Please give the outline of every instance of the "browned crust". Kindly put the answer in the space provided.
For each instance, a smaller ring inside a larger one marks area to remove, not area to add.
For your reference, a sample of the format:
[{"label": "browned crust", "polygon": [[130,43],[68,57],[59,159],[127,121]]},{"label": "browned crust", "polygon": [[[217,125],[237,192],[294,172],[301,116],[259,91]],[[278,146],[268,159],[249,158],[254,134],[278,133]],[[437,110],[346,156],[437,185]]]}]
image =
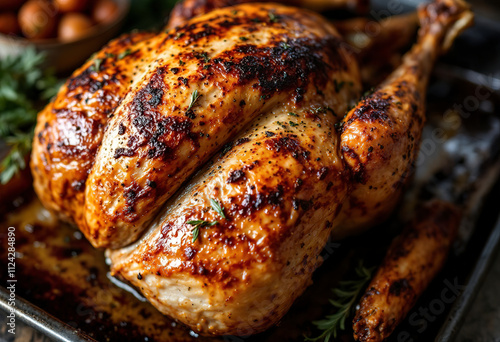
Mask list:
[{"label": "browned crust", "polygon": [[361,300],[353,322],[354,338],[359,341],[381,342],[388,337],[399,323],[404,319],[419,297],[443,266],[451,246],[456,236],[460,220],[460,213],[458,208],[450,203],[439,201],[432,201],[418,210],[414,219],[392,243],[381,265],[373,278]]},{"label": "browned crust", "polygon": [[363,13],[367,11],[369,6],[369,0],[308,0],[234,0],[183,0],[178,3],[172,11],[167,25],[167,29],[172,29],[182,25],[192,18],[209,12],[215,9],[227,7],[245,3],[262,3],[271,2],[307,8],[318,11],[342,8],[346,8],[357,11],[359,13]]}]

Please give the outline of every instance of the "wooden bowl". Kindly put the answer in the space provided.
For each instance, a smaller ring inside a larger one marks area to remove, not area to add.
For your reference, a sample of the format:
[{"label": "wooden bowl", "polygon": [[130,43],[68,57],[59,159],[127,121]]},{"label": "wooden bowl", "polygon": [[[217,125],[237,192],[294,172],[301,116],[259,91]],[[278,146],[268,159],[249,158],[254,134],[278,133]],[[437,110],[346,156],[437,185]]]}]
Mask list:
[{"label": "wooden bowl", "polygon": [[43,52],[46,54],[45,67],[51,67],[58,73],[62,73],[71,71],[81,64],[94,52],[98,50],[111,39],[118,34],[124,22],[130,6],[130,0],[114,0],[118,6],[118,13],[115,20],[107,24],[99,24],[89,29],[87,34],[78,40],[67,42],[62,42],[56,38],[37,40],[29,40],[25,38],[12,35],[8,35],[0,34],[0,59],[10,55],[17,55],[21,53],[30,46],[34,46],[38,52]]}]

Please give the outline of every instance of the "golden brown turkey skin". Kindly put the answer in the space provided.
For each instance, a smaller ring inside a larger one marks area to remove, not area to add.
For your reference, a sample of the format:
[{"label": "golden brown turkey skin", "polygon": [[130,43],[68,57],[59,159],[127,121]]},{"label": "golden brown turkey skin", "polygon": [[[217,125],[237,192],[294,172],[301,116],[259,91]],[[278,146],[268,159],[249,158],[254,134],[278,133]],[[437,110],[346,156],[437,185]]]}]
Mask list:
[{"label": "golden brown turkey skin", "polygon": [[[117,250],[108,250],[113,274],[123,277],[139,288],[160,311],[177,318],[197,331],[207,334],[230,334],[247,335],[262,331],[278,321],[310,282],[311,274],[321,261],[319,255],[335,223],[349,186],[339,151],[339,138],[335,125],[359,92],[359,74],[352,55],[331,51],[329,41],[335,41],[336,34],[324,20],[307,12],[296,12],[296,22],[291,26],[286,22],[288,9],[281,6],[245,6],[236,7],[238,12],[248,13],[247,8],[267,16],[271,8],[280,19],[275,24],[286,25],[287,34],[298,37],[310,37],[300,49],[287,42],[287,48],[298,60],[292,62],[278,50],[286,64],[309,63],[320,67],[306,76],[299,92],[294,86],[286,95],[276,92],[262,98],[252,94],[253,88],[246,88],[246,106],[254,100],[259,107],[259,116],[222,150],[224,155],[215,159],[195,178],[181,195],[173,197],[166,206],[167,210],[153,222],[143,238],[131,246]],[[273,66],[270,70],[278,79],[284,79],[290,71],[281,69],[272,58],[265,57],[265,64]],[[219,222],[211,227],[200,227],[199,237],[193,242],[193,221]],[[224,209],[225,218],[211,208],[210,199],[218,201]],[[214,12],[198,19],[206,21],[223,13],[233,13],[233,8]],[[311,40],[320,48],[317,53],[311,53],[307,45]],[[231,94],[228,102],[239,104],[240,100]],[[209,105],[201,104],[195,109],[197,114]],[[258,84],[259,66],[254,77],[252,84]],[[269,28],[261,27],[258,34],[264,34]],[[253,53],[253,48],[246,48],[247,56]],[[309,57],[297,53],[303,48]]]},{"label": "golden brown turkey skin", "polygon": [[[348,85],[341,90],[331,93],[332,101],[346,105],[359,92],[359,79],[352,56],[341,45],[341,39],[329,24],[314,13],[276,5],[242,5],[236,10],[224,9],[193,20],[187,25],[157,37],[162,43],[156,58],[140,81],[133,85],[110,119],[102,144],[86,184],[85,201],[85,225],[79,225],[93,244],[98,247],[119,247],[133,242],[165,202],[198,167],[206,162],[210,156],[255,118],[284,103],[291,102],[299,107],[309,92],[325,92],[325,88],[333,79]],[[273,19],[268,15],[272,11],[280,19]],[[343,112],[333,108],[336,113]]]},{"label": "golden brown turkey skin", "polygon": [[[310,283],[311,274],[321,262],[320,253],[336,220],[342,202],[347,193],[347,181],[342,175],[343,165],[338,152],[338,139],[334,129],[335,118],[329,113],[317,113],[310,107],[300,111],[294,105],[274,110],[254,123],[247,133],[237,139],[232,149],[194,180],[185,194],[171,202],[169,211],[155,222],[144,238],[130,247],[108,252],[114,275],[123,277],[142,290],[145,295],[162,312],[177,318],[199,332],[218,335],[223,334],[249,335],[261,331],[278,322],[294,301]],[[209,227],[201,227],[198,239],[193,243],[193,225],[188,222],[197,220],[219,223]],[[211,208],[210,199],[217,200],[224,209],[225,219]],[[295,108],[294,116],[287,114],[290,109]]]},{"label": "golden brown turkey skin", "polygon": [[[114,42],[76,72],[52,103],[39,116],[34,147],[32,166],[35,176],[35,189],[46,206],[58,212],[68,220],[75,222],[96,247],[118,247],[133,242],[163,204],[200,165],[255,117],[281,103],[291,101],[300,105],[314,78],[314,91],[318,93],[331,78],[350,85],[339,92],[334,100],[344,105],[356,97],[359,90],[359,76],[353,59],[332,26],[313,13],[276,5],[246,5],[237,11],[225,10],[211,16],[195,19],[189,24],[170,32],[151,37],[134,36]],[[101,62],[99,72],[94,72],[95,59]]]},{"label": "golden brown turkey skin", "polygon": [[61,218],[71,222],[82,222],[85,184],[95,160],[95,156],[100,145],[109,119],[127,91],[132,79],[141,72],[143,65],[131,64],[132,60],[146,58],[151,55],[148,49],[153,49],[154,41],[147,41],[154,35],[147,33],[137,33],[123,36],[111,42],[76,71],[68,80],[55,98],[38,116],[38,122],[35,132],[31,162],[31,168],[34,179],[34,186],[38,196],[45,206],[58,214]]},{"label": "golden brown turkey skin", "polygon": [[[108,251],[112,264],[112,273],[126,279],[139,288],[163,313],[175,316],[198,331],[210,334],[230,334],[246,335],[258,332],[277,322],[310,282],[311,274],[320,263],[319,253],[326,242],[348,190],[348,185],[339,151],[339,143],[335,125],[340,119],[333,112],[344,112],[347,107],[347,99],[337,95],[335,82],[329,81],[317,93],[314,83],[310,83],[299,105],[294,99],[275,105],[272,110],[255,120],[249,128],[223,150],[224,155],[213,160],[213,164],[192,181],[184,194],[171,200],[167,212],[155,221],[143,239],[131,246],[120,250]],[[193,242],[193,225],[189,221],[219,222],[212,227],[201,227],[198,239]],[[210,199],[216,200],[224,209],[225,219],[211,208]]]},{"label": "golden brown turkey skin", "polygon": [[428,70],[422,70],[421,61],[413,59],[412,63],[407,63],[371,94],[365,98],[344,118],[341,130],[341,148],[344,161],[350,170],[352,187],[350,195],[343,209],[345,220],[340,227],[332,232],[336,239],[358,233],[384,219],[392,212],[411,173],[418,152],[421,134],[425,120],[425,88],[427,84],[427,76],[431,65],[425,66]]},{"label": "golden brown turkey skin", "polygon": [[[305,35],[293,37],[294,30],[301,30],[322,19],[304,18],[299,10],[290,8],[278,21],[270,7],[258,15],[247,6],[245,11],[210,20],[210,24],[197,21],[166,34],[136,34],[117,40],[101,51],[74,74],[52,103],[39,115],[32,164],[36,190],[43,203],[66,220],[77,224],[96,247],[119,247],[134,241],[161,205],[199,165],[254,117],[293,93],[298,99],[309,74],[316,75],[317,86],[321,88],[325,73],[322,65],[316,63],[321,54],[329,54],[332,71],[356,62],[340,47],[343,43],[328,24],[311,38]],[[353,80],[340,78],[331,74],[339,85],[357,83],[357,75],[352,75]],[[108,136],[99,157],[95,156],[106,131]],[[355,87],[341,87],[350,89],[350,95],[342,99],[348,102],[354,98]],[[187,110],[196,91],[200,96],[192,107]]]}]

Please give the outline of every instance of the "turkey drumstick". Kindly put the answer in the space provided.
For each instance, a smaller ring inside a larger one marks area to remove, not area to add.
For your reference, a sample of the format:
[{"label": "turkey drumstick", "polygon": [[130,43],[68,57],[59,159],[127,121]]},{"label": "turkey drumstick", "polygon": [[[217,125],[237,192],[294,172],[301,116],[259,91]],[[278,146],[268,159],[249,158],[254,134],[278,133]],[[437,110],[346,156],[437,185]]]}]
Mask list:
[{"label": "turkey drumstick", "polygon": [[338,230],[333,231],[334,237],[339,238],[357,233],[379,222],[389,214],[399,199],[403,186],[413,171],[425,118],[425,98],[428,80],[436,58],[449,48],[452,41],[459,33],[472,24],[473,16],[467,4],[460,0],[440,0],[418,10],[421,23],[418,41],[403,59],[403,64],[399,67],[371,94],[362,99],[359,104],[348,113],[342,122],[341,135],[341,149],[343,158],[351,173],[352,179],[351,193],[343,208],[342,214],[345,218]]}]

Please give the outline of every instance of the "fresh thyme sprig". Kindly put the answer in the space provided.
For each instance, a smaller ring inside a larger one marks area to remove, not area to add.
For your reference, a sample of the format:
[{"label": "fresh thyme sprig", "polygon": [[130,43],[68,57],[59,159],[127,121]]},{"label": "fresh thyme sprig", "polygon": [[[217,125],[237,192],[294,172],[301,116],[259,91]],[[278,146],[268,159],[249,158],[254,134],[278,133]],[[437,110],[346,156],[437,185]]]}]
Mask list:
[{"label": "fresh thyme sprig", "polygon": [[192,93],[191,100],[190,104],[187,110],[189,111],[193,106],[197,100],[198,100],[201,95],[201,93],[200,95],[197,89]]},{"label": "fresh thyme sprig", "polygon": [[[200,228],[205,227],[210,227],[215,225],[219,223],[218,221],[208,222],[210,221],[202,220],[192,220],[185,222],[188,224],[194,226],[192,229],[192,233],[193,237],[192,241],[193,243],[198,239],[200,231]],[[223,219],[227,219],[224,213],[224,209],[217,200],[213,199],[210,199],[210,203],[213,210],[217,212]]]},{"label": "fresh thyme sprig", "polygon": [[191,221],[185,222],[195,227],[192,228],[192,234],[193,236],[192,241],[193,243],[197,240],[199,236],[200,228],[205,227],[210,227],[214,225],[218,224],[218,221],[209,222],[204,220],[193,220]]},{"label": "fresh thyme sprig", "polygon": [[58,90],[60,83],[49,70],[43,69],[42,66],[45,56],[36,52],[34,48],[28,48],[24,53],[14,57],[10,56],[0,60],[0,140],[6,141],[10,151],[0,163],[0,179],[2,183],[6,183],[17,173],[26,167],[25,157],[29,154],[37,113]]},{"label": "fresh thyme sprig", "polygon": [[126,49],[126,50],[122,52],[118,55],[118,59],[120,60],[124,58],[132,53],[131,49]]},{"label": "fresh thyme sprig", "polygon": [[226,219],[224,212],[224,210],[221,206],[219,202],[213,199],[210,199],[211,206],[213,210],[214,210],[224,219]]},{"label": "fresh thyme sprig", "polygon": [[340,330],[345,330],[345,323],[347,319],[349,319],[354,312],[355,307],[362,291],[370,280],[371,279],[374,268],[365,268],[361,260],[355,270],[358,279],[346,281],[341,281],[338,288],[332,289],[336,299],[331,299],[329,301],[336,310],[335,314],[327,315],[324,319],[312,322],[322,333],[318,337],[312,338],[306,337],[306,341],[320,341],[329,342],[332,337],[337,339],[337,335]]}]

